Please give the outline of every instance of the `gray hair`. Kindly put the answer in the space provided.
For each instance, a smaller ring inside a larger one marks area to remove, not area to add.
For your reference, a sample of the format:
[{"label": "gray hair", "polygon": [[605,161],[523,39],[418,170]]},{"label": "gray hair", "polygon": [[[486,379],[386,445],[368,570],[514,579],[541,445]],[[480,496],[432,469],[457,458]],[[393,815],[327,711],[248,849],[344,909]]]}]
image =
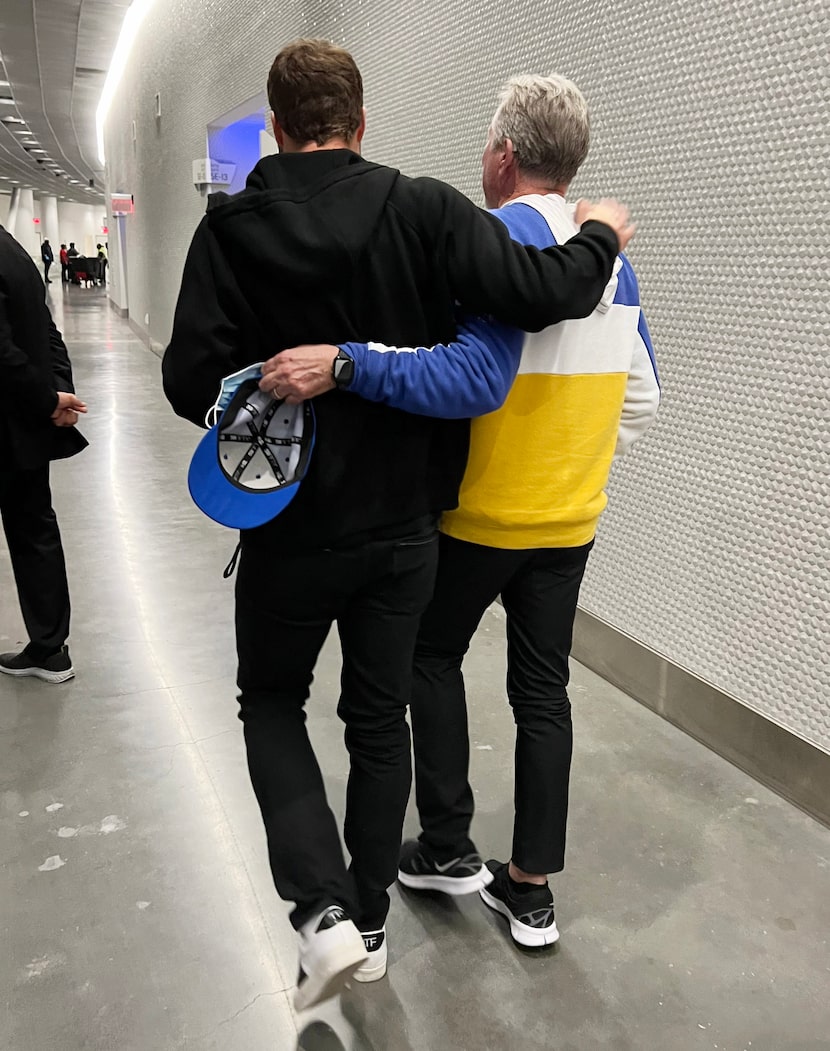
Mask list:
[{"label": "gray hair", "polygon": [[562,76],[522,75],[511,78],[502,89],[499,106],[491,122],[492,146],[502,146],[507,138],[512,141],[517,162],[522,171],[542,176],[553,184],[570,183],[587,155],[589,143],[589,118],[586,100],[575,84]]}]

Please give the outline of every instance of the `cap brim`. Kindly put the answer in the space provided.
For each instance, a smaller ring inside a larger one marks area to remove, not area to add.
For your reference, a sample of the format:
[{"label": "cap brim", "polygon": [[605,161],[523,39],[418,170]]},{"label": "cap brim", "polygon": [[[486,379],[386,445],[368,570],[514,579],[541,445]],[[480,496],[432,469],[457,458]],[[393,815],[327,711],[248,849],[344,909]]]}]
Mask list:
[{"label": "cap brim", "polygon": [[294,498],[298,492],[300,481],[296,481],[272,492],[247,492],[234,485],[223,472],[218,461],[218,423],[203,436],[193,455],[188,472],[188,487],[192,498],[201,511],[221,525],[236,529],[249,529],[258,527],[270,521],[282,512]]}]

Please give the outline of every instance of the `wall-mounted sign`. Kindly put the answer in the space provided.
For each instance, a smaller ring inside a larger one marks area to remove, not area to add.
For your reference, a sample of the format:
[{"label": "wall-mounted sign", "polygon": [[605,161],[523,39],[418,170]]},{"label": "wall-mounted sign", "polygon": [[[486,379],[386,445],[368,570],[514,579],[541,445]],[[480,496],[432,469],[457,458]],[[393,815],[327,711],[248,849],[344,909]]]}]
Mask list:
[{"label": "wall-mounted sign", "polygon": [[132,195],[128,194],[116,194],[112,194],[111,203],[112,215],[126,214],[130,214],[134,213],[134,199]]},{"label": "wall-mounted sign", "polygon": [[217,161],[207,158],[192,161],[192,180],[195,186],[214,185],[231,185],[236,169],[236,165]]}]

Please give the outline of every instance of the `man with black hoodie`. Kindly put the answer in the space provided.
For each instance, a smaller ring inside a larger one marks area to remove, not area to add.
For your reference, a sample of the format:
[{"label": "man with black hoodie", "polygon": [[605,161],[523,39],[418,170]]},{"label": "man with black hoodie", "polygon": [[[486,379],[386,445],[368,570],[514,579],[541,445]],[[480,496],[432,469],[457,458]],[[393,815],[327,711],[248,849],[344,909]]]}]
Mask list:
[{"label": "man with black hoodie", "polygon": [[[300,1010],[336,993],[349,976],[372,982],[386,971],[385,926],[411,775],[406,707],[410,691],[412,656],[420,616],[431,596],[437,560],[436,517],[455,506],[468,452],[469,422],[412,415],[348,395],[348,359],[333,366],[338,388],[315,400],[317,447],[296,498],[274,521],[242,534],[236,601],[239,697],[251,779],[265,822],[272,873],[280,896],[295,903],[291,921],[299,933],[301,970],[295,1002]],[[191,244],[163,370],[165,391],[177,413],[201,425],[224,377],[298,343],[377,339],[389,344],[431,345],[455,336],[454,304],[528,330],[590,313],[603,293],[617,254],[631,235],[626,210],[614,202],[586,209],[582,231],[564,246],[540,252],[513,244],[502,225],[456,191],[434,179],[407,179],[395,170],[366,162],[358,155],[365,125],[360,74],[349,53],[324,41],[298,41],[279,52],[269,75],[268,92],[280,154],[260,160],[241,194],[214,196]],[[322,777],[306,732],[304,707],[317,657],[332,624],[336,622],[344,656],[339,707],[351,762],[344,834],[352,865],[346,869],[336,823],[326,801]]]}]

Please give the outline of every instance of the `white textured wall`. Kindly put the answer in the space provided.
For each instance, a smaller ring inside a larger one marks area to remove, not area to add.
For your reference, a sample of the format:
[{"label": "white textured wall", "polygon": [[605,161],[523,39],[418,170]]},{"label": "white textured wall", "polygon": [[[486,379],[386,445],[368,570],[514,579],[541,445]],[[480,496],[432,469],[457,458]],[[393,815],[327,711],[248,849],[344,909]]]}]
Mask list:
[{"label": "white textured wall", "polygon": [[[366,155],[410,172],[441,176],[478,199],[478,163],[498,85],[511,72],[557,69],[576,79],[591,101],[595,144],[574,191],[587,195],[614,192],[631,202],[642,227],[631,254],[639,273],[664,380],[665,403],[657,428],[618,470],[583,595],[585,607],[688,669],[816,743],[830,749],[828,557],[830,386],[826,220],[828,153],[828,42],[824,1],[706,0],[697,5],[651,0],[612,6],[598,0],[564,0],[560,3],[432,0],[398,6],[385,0],[294,2],[264,11],[259,0],[158,2],[147,22],[107,128],[111,188],[136,193],[136,215],[129,220],[130,313],[161,343],[168,338],[180,266],[203,204],[190,183],[190,161],[203,153],[207,123],[263,88],[270,61],[281,45],[297,35],[326,35],[353,49],[365,76],[369,121]],[[152,117],[153,95],[162,91],[162,120]]]}]

